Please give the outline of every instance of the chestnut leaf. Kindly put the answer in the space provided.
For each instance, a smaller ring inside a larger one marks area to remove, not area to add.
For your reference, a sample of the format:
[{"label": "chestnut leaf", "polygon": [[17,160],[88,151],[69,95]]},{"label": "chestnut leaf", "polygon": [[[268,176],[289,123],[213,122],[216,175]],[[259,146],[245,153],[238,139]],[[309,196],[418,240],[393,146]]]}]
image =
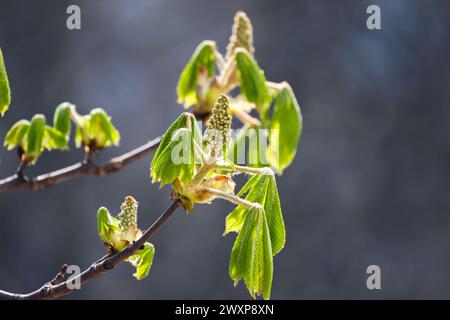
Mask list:
[{"label": "chestnut leaf", "polygon": [[133,255],[129,258],[129,262],[136,268],[136,272],[132,275],[138,280],[140,280],[147,277],[153,262],[155,251],[155,249],[153,245],[149,243],[145,243],[142,248],[137,253]]},{"label": "chestnut leaf", "polygon": [[266,83],[266,79],[263,71],[258,65],[256,61],[252,56],[252,55],[242,48],[237,48],[235,52],[236,56],[236,61],[240,82],[240,87],[241,91],[248,101],[254,103],[259,111],[263,112],[270,97]]},{"label": "chestnut leaf", "polygon": [[172,183],[177,178],[182,182],[188,182],[193,178],[195,167],[195,152],[194,143],[201,144],[201,131],[195,118],[191,113],[184,113],[178,117],[165,133],[157,150],[152,160],[151,167],[151,175],[152,183],[161,182],[161,186]]},{"label": "chestnut leaf", "polygon": [[269,129],[269,137],[270,145],[268,146],[266,156],[272,167],[281,175],[284,169],[289,166],[295,157],[302,130],[302,125],[303,121],[299,105],[293,92],[289,85],[284,84],[284,88],[279,91],[275,96],[273,102],[273,109],[271,117],[267,111],[262,118],[265,127]]},{"label": "chestnut leaf", "polygon": [[257,294],[262,294],[265,299],[269,299],[271,290],[273,274],[273,258],[271,242],[266,216],[263,209],[254,208],[248,210],[239,233],[232,250],[229,267],[229,272],[236,285],[240,279],[243,279],[252,297],[255,298]]},{"label": "chestnut leaf", "polygon": [[0,115],[3,116],[4,114],[8,109],[11,102],[11,94],[10,87],[4,61],[3,55],[1,49],[0,50]]},{"label": "chestnut leaf", "polygon": [[194,52],[180,76],[177,87],[178,103],[183,103],[186,108],[188,108],[197,102],[197,96],[196,89],[201,76],[208,78],[213,76],[215,69],[215,52],[217,51],[215,42],[206,40],[200,43]]},{"label": "chestnut leaf", "polygon": [[[286,235],[284,222],[281,209],[279,196],[274,175],[253,175],[236,196],[241,196],[246,193],[247,193],[245,200],[262,205],[264,209],[264,214],[267,220],[270,236],[273,254],[277,254],[284,247]],[[226,218],[226,226],[224,236],[230,232],[240,232],[244,223],[245,218],[249,213],[251,209],[246,208],[242,206],[237,206]]]}]

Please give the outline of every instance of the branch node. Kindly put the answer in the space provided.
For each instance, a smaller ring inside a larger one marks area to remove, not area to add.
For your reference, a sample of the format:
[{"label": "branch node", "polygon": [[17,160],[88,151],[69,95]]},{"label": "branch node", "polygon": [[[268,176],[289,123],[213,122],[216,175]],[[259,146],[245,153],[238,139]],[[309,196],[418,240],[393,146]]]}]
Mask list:
[{"label": "branch node", "polygon": [[65,264],[61,267],[61,269],[58,273],[54,278],[54,279],[49,282],[52,285],[56,285],[64,281],[65,276],[68,266],[69,265]]}]

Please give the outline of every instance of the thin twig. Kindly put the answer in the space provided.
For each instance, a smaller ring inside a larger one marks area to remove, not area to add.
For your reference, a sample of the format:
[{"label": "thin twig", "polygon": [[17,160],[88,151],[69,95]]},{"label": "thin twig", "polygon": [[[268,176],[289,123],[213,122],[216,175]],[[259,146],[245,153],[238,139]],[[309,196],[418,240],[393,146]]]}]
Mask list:
[{"label": "thin twig", "polygon": [[[20,300],[30,300],[51,299],[59,297],[63,295],[69,294],[77,290],[72,289],[72,284],[79,281],[81,285],[92,279],[100,276],[104,273],[112,269],[118,264],[131,256],[139,250],[145,242],[151,238],[159,229],[181,205],[178,201],[174,201],[166,210],[140,238],[126,247],[120,252],[107,256],[96,261],[88,268],[80,274],[65,281],[55,284],[51,282],[46,283],[40,288],[30,293],[22,294],[13,293],[0,290],[0,300],[7,300],[11,299]],[[61,270],[53,281],[57,278],[60,279],[60,273],[64,277],[65,271]]]},{"label": "thin twig", "polygon": [[107,174],[119,171],[129,164],[145,156],[157,148],[161,140],[161,136],[135,149],[120,156],[111,159],[105,163],[100,165],[96,165],[90,161],[84,161],[49,173],[43,174],[33,178],[28,178],[21,172],[7,178],[0,180],[0,192],[8,191],[12,189],[16,189],[37,190],[52,187],[57,184],[67,181],[80,176],[103,176]]}]

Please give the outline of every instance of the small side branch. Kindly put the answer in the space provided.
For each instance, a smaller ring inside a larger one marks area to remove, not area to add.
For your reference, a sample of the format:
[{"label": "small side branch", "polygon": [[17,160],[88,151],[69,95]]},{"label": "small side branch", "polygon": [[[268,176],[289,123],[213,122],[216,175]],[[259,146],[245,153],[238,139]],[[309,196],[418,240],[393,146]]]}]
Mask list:
[{"label": "small side branch", "polygon": [[117,253],[107,255],[91,264],[91,266],[78,275],[70,279],[64,281],[67,265],[63,267],[53,280],[45,284],[40,288],[30,293],[22,294],[13,293],[0,290],[0,300],[30,300],[51,299],[75,292],[71,285],[73,283],[78,282],[82,285],[92,279],[99,277],[109,270],[113,269],[116,265],[125,260],[137,252],[160,228],[180,206],[179,201],[174,201],[158,219],[144,233],[138,240],[130,244],[121,251]]},{"label": "small side branch", "polygon": [[162,137],[159,137],[135,149],[120,156],[111,159],[105,163],[100,165],[96,165],[90,161],[84,161],[49,173],[43,174],[33,178],[28,178],[20,173],[11,176],[0,181],[0,193],[14,189],[18,189],[35,190],[49,188],[57,184],[82,176],[103,176],[107,174],[122,170],[127,165],[147,155],[153,151],[158,147]]}]

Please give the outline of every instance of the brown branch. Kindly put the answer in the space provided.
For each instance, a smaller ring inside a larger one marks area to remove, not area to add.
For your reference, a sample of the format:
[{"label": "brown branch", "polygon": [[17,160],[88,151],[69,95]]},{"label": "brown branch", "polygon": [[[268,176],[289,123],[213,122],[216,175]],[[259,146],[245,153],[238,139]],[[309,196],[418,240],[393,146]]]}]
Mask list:
[{"label": "brown branch", "polygon": [[109,254],[93,263],[91,266],[77,276],[63,282],[66,270],[63,265],[62,269],[53,280],[45,284],[40,288],[30,293],[22,294],[13,293],[0,290],[0,300],[29,300],[50,299],[59,297],[63,295],[70,294],[76,290],[70,289],[72,284],[77,281],[81,284],[100,276],[112,269],[118,264],[131,256],[139,250],[159,229],[181,205],[177,199],[166,210],[140,238],[117,253]]},{"label": "brown branch", "polygon": [[129,152],[117,157],[111,159],[107,162],[100,165],[96,165],[90,161],[84,161],[49,173],[43,174],[33,178],[27,178],[21,170],[16,174],[0,181],[0,192],[2,192],[17,188],[20,189],[35,190],[47,188],[71,179],[82,176],[103,176],[107,174],[119,171],[129,164],[145,156],[158,147],[162,137],[159,137]]}]

